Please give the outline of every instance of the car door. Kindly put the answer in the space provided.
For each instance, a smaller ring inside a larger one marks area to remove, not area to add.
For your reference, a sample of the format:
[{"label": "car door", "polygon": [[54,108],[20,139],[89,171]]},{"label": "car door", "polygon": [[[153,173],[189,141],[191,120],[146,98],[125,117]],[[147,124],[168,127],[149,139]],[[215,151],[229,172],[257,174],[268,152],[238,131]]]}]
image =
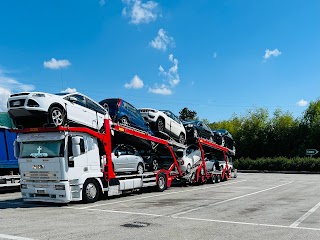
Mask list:
[{"label": "car door", "polygon": [[211,130],[206,124],[202,122],[203,134],[205,138],[210,139],[211,134]]},{"label": "car door", "polygon": [[74,122],[88,126],[92,127],[91,126],[91,125],[92,124],[88,125],[88,110],[86,107],[86,101],[85,97],[79,94],[71,94],[73,95],[69,95],[63,99],[67,100],[66,103],[67,115],[68,119]]},{"label": "car door", "polygon": [[117,149],[115,149],[113,158],[112,159],[114,167],[115,172],[123,172],[128,171],[127,156],[127,151],[125,146],[118,146]]},{"label": "car door", "polygon": [[90,99],[88,98],[86,98],[86,102],[88,110],[88,119],[91,123],[92,127],[96,129],[101,129],[101,128],[103,125],[106,112],[106,110],[101,107]]},{"label": "car door", "polygon": [[137,168],[140,158],[137,154],[136,156],[136,152],[134,148],[130,146],[127,146],[127,158],[128,166],[130,170],[130,171],[135,172],[133,171],[137,171]]},{"label": "car door", "polygon": [[171,123],[173,131],[173,132],[176,137],[179,137],[180,133],[182,132],[184,128],[181,123],[179,119],[172,113],[171,112],[172,125]]}]

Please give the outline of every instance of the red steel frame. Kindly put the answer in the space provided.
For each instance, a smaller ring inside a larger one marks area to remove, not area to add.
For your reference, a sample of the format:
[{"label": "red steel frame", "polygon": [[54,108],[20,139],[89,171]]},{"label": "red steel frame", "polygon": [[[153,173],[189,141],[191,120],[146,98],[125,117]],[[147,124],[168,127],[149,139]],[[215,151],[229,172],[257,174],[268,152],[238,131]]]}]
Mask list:
[{"label": "red steel frame", "polygon": [[[51,127],[43,128],[45,127],[35,128],[27,128],[20,130],[13,130],[14,132],[21,133],[44,132],[69,131],[70,132],[82,132],[87,133],[95,137],[100,140],[104,147],[106,155],[106,163],[103,170],[105,180],[108,181],[111,179],[116,178],[116,175],[113,170],[111,156],[112,149],[111,148],[111,128],[109,119],[105,119],[104,122],[105,129],[105,133],[101,133],[90,129],[86,127],[67,127],[61,126],[50,128]],[[146,140],[161,144],[168,148],[174,160],[172,164],[168,170],[162,169],[157,172],[156,177],[158,182],[158,175],[162,173],[166,174],[167,183],[167,187],[170,187],[172,180],[176,177],[181,177],[183,174],[181,170],[172,147],[168,141],[151,135],[147,133],[138,131],[133,129],[117,125],[113,125],[112,129],[121,132]],[[196,181],[198,182],[200,174],[201,168],[204,167],[204,176],[202,176],[201,182],[203,182],[208,178],[212,176],[207,173],[205,161],[203,145],[219,150],[223,152],[226,163],[226,168],[222,170],[222,179],[226,173],[228,178],[229,174],[225,172],[228,167],[228,159],[226,155],[228,149],[202,138],[198,138],[198,144],[200,148],[202,160],[197,170],[196,175]],[[175,166],[179,173],[174,174],[170,174],[175,168]]]}]

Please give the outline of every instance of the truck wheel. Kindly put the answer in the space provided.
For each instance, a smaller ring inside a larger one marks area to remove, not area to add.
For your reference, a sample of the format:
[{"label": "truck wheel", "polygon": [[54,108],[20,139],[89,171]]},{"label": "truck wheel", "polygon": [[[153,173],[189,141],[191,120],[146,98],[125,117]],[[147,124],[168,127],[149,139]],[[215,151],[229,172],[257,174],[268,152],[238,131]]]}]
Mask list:
[{"label": "truck wheel", "polygon": [[96,181],[92,179],[87,179],[84,184],[83,186],[82,193],[82,198],[85,203],[91,203],[96,202],[99,198],[99,194],[100,192]]},{"label": "truck wheel", "polygon": [[212,175],[209,180],[210,183],[214,184],[215,182],[215,174],[212,174]]},{"label": "truck wheel", "polygon": [[217,175],[219,174],[215,175],[215,183],[219,183],[221,179],[221,175]]},{"label": "truck wheel", "polygon": [[162,174],[162,173],[158,175],[157,187],[157,191],[162,192],[167,188],[167,185],[166,178],[165,174]]}]

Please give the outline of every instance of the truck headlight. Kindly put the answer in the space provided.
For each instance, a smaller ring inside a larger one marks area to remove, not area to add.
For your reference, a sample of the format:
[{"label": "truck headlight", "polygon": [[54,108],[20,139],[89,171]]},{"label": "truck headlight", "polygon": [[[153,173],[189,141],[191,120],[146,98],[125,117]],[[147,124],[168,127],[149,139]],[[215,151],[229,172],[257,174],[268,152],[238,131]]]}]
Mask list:
[{"label": "truck headlight", "polygon": [[28,188],[27,184],[20,184],[20,188],[23,189],[28,189]]},{"label": "truck headlight", "polygon": [[65,190],[65,185],[55,185],[55,190]]}]

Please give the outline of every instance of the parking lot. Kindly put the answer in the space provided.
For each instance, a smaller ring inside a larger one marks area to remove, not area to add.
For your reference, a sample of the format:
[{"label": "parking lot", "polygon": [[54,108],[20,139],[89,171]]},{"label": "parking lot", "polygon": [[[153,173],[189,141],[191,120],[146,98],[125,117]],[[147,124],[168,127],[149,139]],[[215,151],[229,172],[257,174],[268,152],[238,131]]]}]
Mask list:
[{"label": "parking lot", "polygon": [[290,174],[240,173],[236,179],[232,179],[218,184],[207,184],[199,186],[173,187],[161,193],[152,191],[141,194],[137,193],[99,201],[93,204],[72,203],[67,205],[63,205],[36,203],[25,203],[21,200],[19,192],[0,193],[0,239],[170,239],[313,239],[320,239],[320,175]]}]

